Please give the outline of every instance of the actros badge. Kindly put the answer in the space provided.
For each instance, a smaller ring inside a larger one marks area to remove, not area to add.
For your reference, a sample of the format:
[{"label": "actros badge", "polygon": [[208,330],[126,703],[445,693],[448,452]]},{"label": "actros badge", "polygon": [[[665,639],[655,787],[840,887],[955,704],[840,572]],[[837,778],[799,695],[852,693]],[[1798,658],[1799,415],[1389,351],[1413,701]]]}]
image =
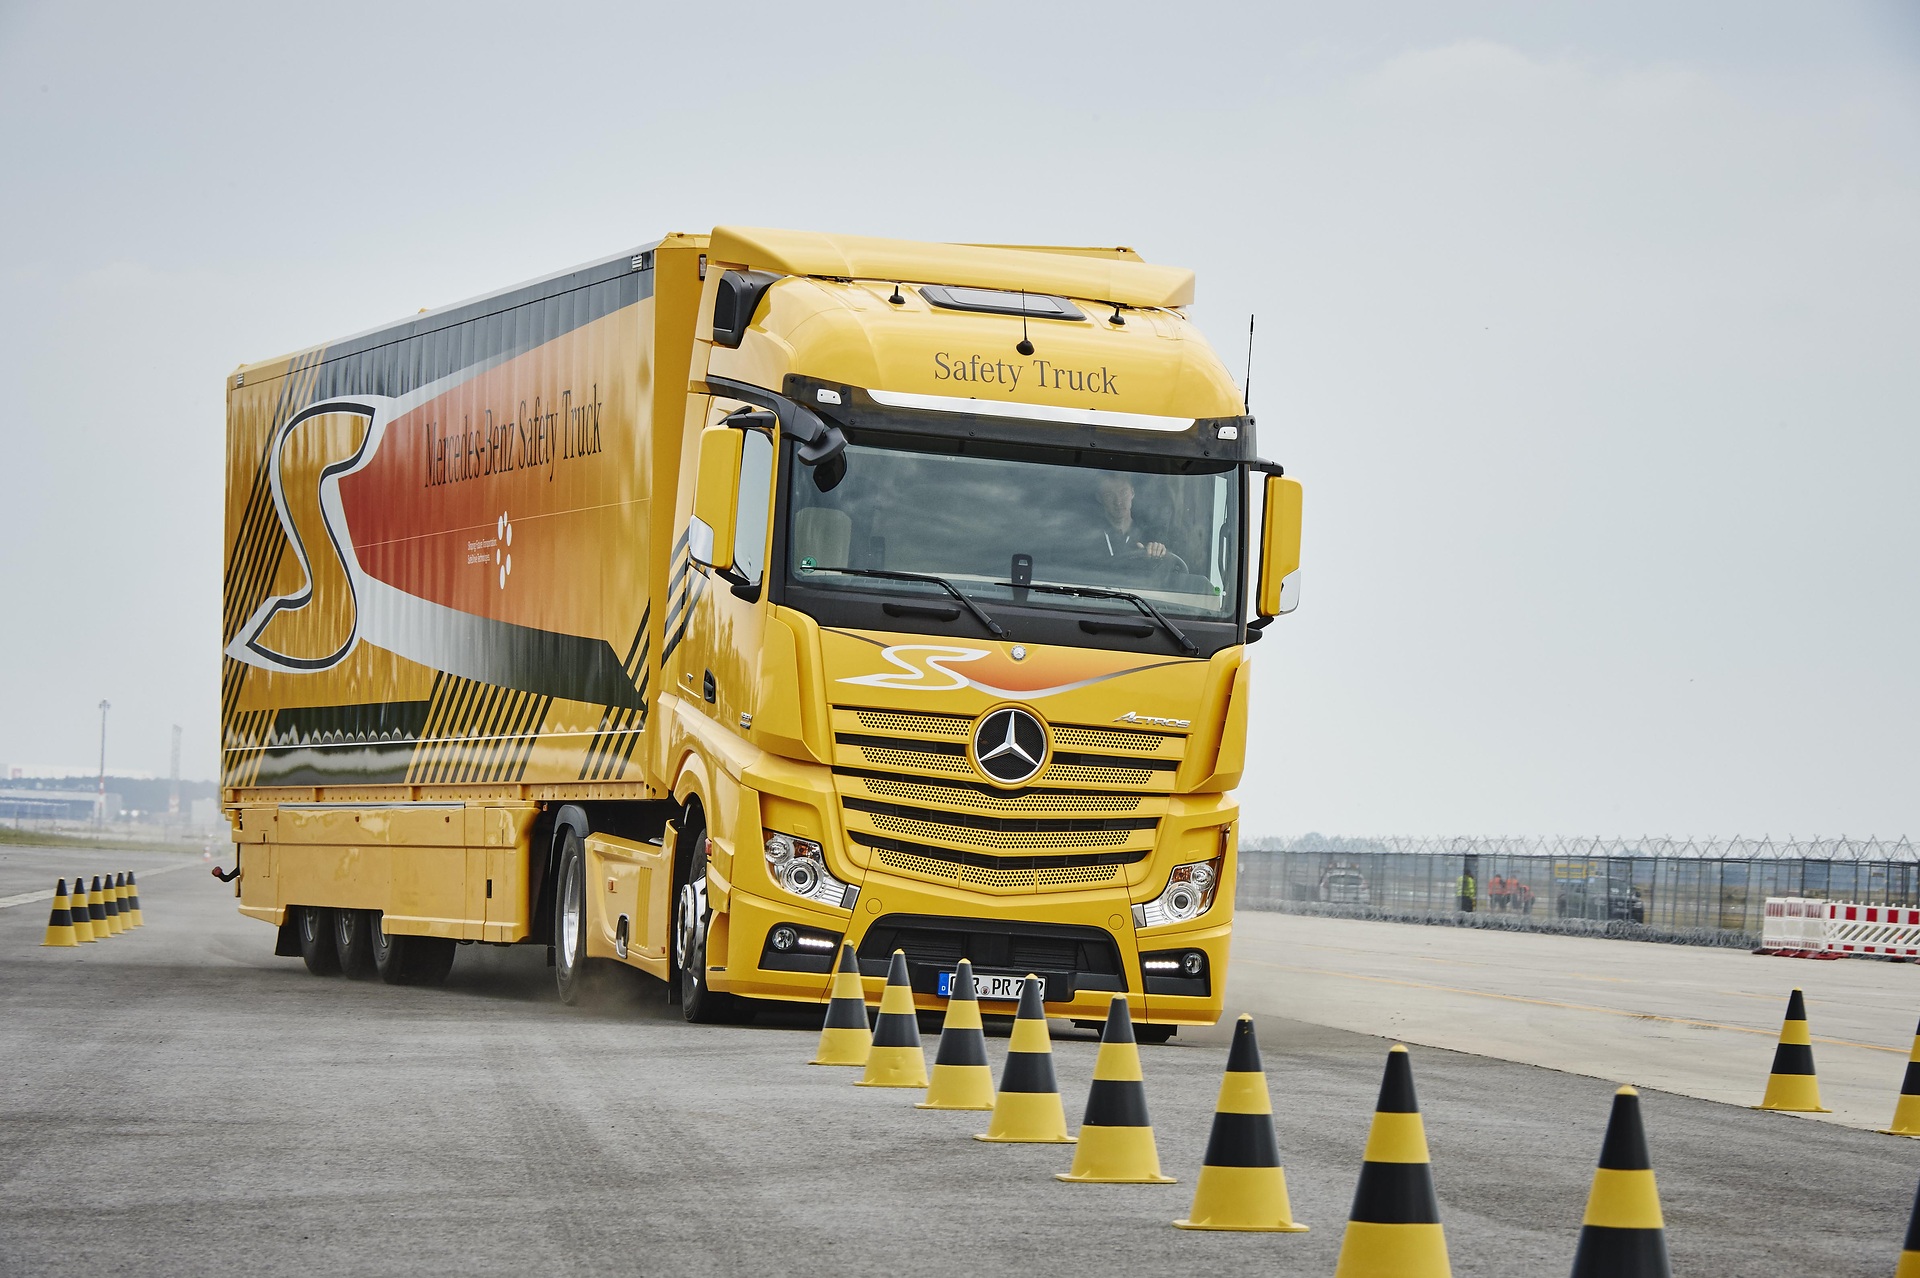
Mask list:
[{"label": "actros badge", "polygon": [[1047,752],[1045,732],[1037,718],[1025,710],[1015,707],[1006,707],[988,714],[975,729],[973,739],[975,763],[982,772],[1002,784],[1010,785],[1024,782],[1039,772],[1044,764]]}]

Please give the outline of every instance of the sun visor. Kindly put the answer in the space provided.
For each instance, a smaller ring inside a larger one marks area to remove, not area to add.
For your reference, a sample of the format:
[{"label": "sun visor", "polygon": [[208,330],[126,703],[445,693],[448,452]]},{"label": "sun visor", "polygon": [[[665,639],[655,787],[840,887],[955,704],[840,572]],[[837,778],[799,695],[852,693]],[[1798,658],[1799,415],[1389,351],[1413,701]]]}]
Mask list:
[{"label": "sun visor", "polygon": [[1193,271],[1121,258],[1092,258],[1051,251],[919,242],[748,227],[718,227],[711,236],[708,255],[717,263],[785,274],[1021,290],[1142,307],[1179,307],[1193,302]]}]

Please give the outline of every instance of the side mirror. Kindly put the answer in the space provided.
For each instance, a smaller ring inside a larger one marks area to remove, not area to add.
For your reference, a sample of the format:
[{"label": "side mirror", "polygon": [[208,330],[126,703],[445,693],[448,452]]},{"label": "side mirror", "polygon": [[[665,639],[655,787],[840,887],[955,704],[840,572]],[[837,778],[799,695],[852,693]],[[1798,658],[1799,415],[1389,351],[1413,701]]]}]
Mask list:
[{"label": "side mirror", "polygon": [[1290,478],[1270,475],[1266,480],[1261,564],[1256,611],[1262,619],[1289,613],[1298,607],[1303,490],[1299,482]]},{"label": "side mirror", "polygon": [[689,556],[695,562],[724,572],[734,566],[735,551],[734,542],[739,496],[738,488],[744,440],[743,433],[730,425],[721,424],[705,428],[701,433],[693,514],[689,529]]}]

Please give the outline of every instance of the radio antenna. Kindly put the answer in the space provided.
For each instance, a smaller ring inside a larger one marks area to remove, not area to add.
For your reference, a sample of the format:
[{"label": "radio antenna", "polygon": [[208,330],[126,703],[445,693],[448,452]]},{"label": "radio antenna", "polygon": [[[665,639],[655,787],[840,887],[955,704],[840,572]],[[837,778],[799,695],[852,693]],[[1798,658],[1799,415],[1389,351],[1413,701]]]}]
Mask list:
[{"label": "radio antenna", "polygon": [[1020,291],[1022,327],[1022,338],[1015,349],[1024,356],[1031,356],[1034,352],[1035,348],[1029,339],[1027,331],[1027,315],[1024,290]]},{"label": "radio antenna", "polygon": [[1247,345],[1247,354],[1246,375],[1243,387],[1243,409],[1250,414],[1250,397],[1251,363],[1255,316],[1250,312]]}]

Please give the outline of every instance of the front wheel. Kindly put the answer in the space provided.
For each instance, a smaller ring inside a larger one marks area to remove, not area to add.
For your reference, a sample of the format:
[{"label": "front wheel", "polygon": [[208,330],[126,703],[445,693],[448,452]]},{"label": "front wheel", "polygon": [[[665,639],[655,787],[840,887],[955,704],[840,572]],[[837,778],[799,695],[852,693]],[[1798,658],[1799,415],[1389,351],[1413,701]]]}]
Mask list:
[{"label": "front wheel", "polygon": [[707,838],[703,830],[698,833],[689,865],[688,876],[676,899],[674,937],[676,962],[680,970],[680,992],[684,1015],[689,1022],[715,1024],[739,1013],[739,1001],[729,995],[711,990],[707,981],[707,942],[711,911],[707,897]]},{"label": "front wheel", "polygon": [[573,829],[567,828],[563,831],[557,878],[553,927],[555,976],[558,993],[563,1003],[573,1005],[590,996],[594,988],[595,964],[587,955],[586,874],[582,839]]}]

